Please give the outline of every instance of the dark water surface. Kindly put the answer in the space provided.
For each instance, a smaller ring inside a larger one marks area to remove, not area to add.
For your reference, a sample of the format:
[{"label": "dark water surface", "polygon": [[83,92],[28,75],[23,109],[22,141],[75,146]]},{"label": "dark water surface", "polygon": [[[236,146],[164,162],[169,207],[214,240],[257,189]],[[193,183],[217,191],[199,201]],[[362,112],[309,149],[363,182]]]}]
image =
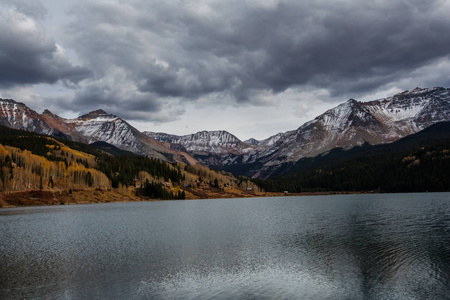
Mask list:
[{"label": "dark water surface", "polygon": [[0,299],[36,298],[41,299],[450,299],[450,193],[428,193],[424,194],[392,194],[237,199],[126,203],[6,209],[0,210]]}]

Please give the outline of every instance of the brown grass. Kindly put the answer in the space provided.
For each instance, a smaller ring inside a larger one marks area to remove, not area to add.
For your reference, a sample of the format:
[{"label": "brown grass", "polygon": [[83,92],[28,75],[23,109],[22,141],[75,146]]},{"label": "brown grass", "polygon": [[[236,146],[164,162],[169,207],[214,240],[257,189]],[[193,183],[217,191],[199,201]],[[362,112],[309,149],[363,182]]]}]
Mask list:
[{"label": "brown grass", "polygon": [[68,190],[44,191],[25,191],[5,193],[0,193],[0,207],[34,206],[39,205],[54,205],[77,204],[97,203],[118,202],[136,201],[143,200],[137,198],[124,195],[119,193],[113,189],[82,189],[78,190],[73,190],[71,195]]},{"label": "brown grass", "polygon": [[[60,205],[77,204],[98,203],[119,202],[142,201],[153,201],[157,200],[144,197],[138,197],[125,195],[118,189],[74,189],[70,195],[69,190],[46,190],[42,191],[38,190],[13,192],[5,193],[0,193],[0,207],[38,206],[43,205]],[[226,188],[222,190],[207,186],[200,186],[202,187],[190,188],[185,189],[186,199],[201,199],[232,198],[261,197],[266,194],[234,188]]]}]

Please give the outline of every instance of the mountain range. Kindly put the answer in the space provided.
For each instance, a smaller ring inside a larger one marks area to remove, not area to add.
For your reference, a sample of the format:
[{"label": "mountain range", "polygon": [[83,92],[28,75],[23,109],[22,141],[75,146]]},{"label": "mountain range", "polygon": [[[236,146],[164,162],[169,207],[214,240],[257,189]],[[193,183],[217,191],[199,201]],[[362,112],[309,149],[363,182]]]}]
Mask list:
[{"label": "mountain range", "polygon": [[364,102],[351,99],[325,112],[294,130],[277,134],[261,141],[253,139],[242,141],[227,131],[202,131],[194,134],[179,136],[165,133],[141,132],[119,117],[109,114],[102,110],[94,111],[74,119],[61,118],[47,110],[40,114],[21,103],[8,99],[0,99],[0,124],[6,127],[31,131],[87,143],[102,141],[131,152],[160,159],[165,161],[184,162],[190,164],[200,163],[206,166],[252,177],[267,178],[276,173],[279,167],[294,163],[305,157],[313,157],[336,148],[348,149],[365,143],[373,145],[389,143],[422,130],[433,124],[444,121],[450,121],[450,89],[438,87],[434,88],[418,88],[400,93],[391,97]]},{"label": "mountain range", "polygon": [[145,135],[121,118],[101,110],[93,111],[74,119],[66,119],[58,116],[46,109],[41,115],[24,104],[10,99],[0,99],[0,125],[10,128],[26,130],[57,137],[61,137],[72,140],[89,144],[100,141],[108,143],[122,149],[141,155],[157,158],[164,161],[170,161],[183,162],[191,164],[196,163],[195,159],[185,152],[172,150],[159,142]]}]

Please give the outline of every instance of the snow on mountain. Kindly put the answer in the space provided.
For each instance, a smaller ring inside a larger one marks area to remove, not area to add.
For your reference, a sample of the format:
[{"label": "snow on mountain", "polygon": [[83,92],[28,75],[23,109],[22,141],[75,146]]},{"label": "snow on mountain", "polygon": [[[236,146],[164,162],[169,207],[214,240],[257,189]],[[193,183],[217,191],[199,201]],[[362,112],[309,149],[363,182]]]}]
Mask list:
[{"label": "snow on mountain", "polygon": [[177,136],[161,133],[145,133],[157,140],[170,143],[171,147],[177,145],[198,158],[202,163],[212,166],[222,166],[242,164],[246,165],[255,164],[259,166],[245,175],[260,176],[267,176],[267,170],[275,168],[283,163],[296,161],[304,157],[312,157],[338,147],[349,148],[366,143],[373,144],[387,143],[395,141],[405,136],[419,131],[437,122],[450,120],[450,89],[438,88],[423,89],[417,88],[411,91],[406,91],[390,97],[367,102],[362,102],[351,99],[327,111],[301,126],[296,130],[279,133],[264,140],[259,141],[252,139],[242,142],[232,135],[223,131],[206,131],[184,136]]},{"label": "snow on mountain", "polygon": [[85,139],[86,143],[92,143],[96,141],[103,141],[125,150],[131,151],[140,154],[145,154],[143,147],[136,138],[134,134],[138,132],[133,130],[133,129],[130,125],[120,118],[116,116],[108,114],[102,111],[96,111],[74,119],[65,120],[68,124],[72,124],[76,132]]},{"label": "snow on mountain", "polygon": [[0,125],[12,128],[26,130],[70,139],[86,143],[92,143],[98,141],[103,141],[113,145],[121,149],[130,151],[139,154],[165,160],[181,161],[195,163],[196,161],[186,153],[170,149],[153,139],[143,134],[119,117],[109,114],[102,110],[94,111],[74,119],[64,119],[46,110],[41,115],[29,108],[25,104],[16,102],[13,100],[0,99]]},{"label": "snow on mountain", "polygon": [[[322,126],[328,132],[329,140],[336,140],[337,146],[349,147],[365,142],[373,144],[391,142],[410,134],[417,132],[434,123],[442,121],[448,120],[450,116],[444,112],[450,110],[450,91],[442,88],[426,89],[421,89],[417,88],[410,92],[407,91],[388,98],[373,101],[364,103],[352,99],[326,112],[322,115],[317,117],[312,123],[317,127]],[[437,105],[437,99],[443,100]],[[299,128],[300,133],[305,126]],[[428,117],[426,118],[421,117],[422,114]],[[443,112],[438,115],[435,114],[438,112]]]},{"label": "snow on mountain", "polygon": [[210,166],[220,166],[228,164],[234,160],[238,156],[248,151],[253,148],[253,145],[247,144],[239,140],[238,138],[226,131],[202,131],[198,133],[181,136],[173,135],[164,133],[144,132],[147,136],[161,142],[168,143],[171,149],[175,149],[181,151],[185,151],[194,157],[198,161],[203,164]]},{"label": "snow on mountain", "polygon": [[251,138],[249,139],[244,141],[244,143],[252,145],[256,145],[255,146],[260,144],[262,142],[253,138]]},{"label": "snow on mountain", "polygon": [[146,132],[143,133],[159,141],[181,145],[188,151],[198,154],[206,154],[211,153],[215,154],[226,153],[240,153],[244,148],[248,148],[248,145],[239,140],[238,138],[226,131],[202,131],[194,134],[179,136],[162,133]]},{"label": "snow on mountain", "polygon": [[109,114],[102,110],[97,110],[81,116],[75,119],[71,119],[65,120],[67,124],[71,125],[77,135],[81,136],[83,141],[88,143],[92,143],[96,141],[104,141],[121,149],[133,152],[141,155],[148,156],[164,160],[171,160],[179,162],[196,162],[187,153],[180,153],[167,147],[153,139],[140,132],[125,121],[119,117]]},{"label": "snow on mountain", "polygon": [[24,130],[33,131],[45,134],[48,134],[51,130],[50,126],[41,118],[39,114],[22,103],[20,103],[10,99],[0,99],[0,124],[7,127],[19,129]]},{"label": "snow on mountain", "polygon": [[[268,148],[256,150],[265,156],[261,161],[266,167],[283,162],[295,161],[306,156],[312,157],[337,147],[348,148],[365,143],[376,144],[392,142],[410,134],[415,133],[435,123],[450,120],[450,89],[440,88],[423,89],[417,88],[411,91],[406,91],[391,97],[363,103],[352,99],[329,110],[303,125],[296,130],[276,135],[265,140],[261,144]],[[264,167],[254,175],[259,177],[264,171]]]},{"label": "snow on mountain", "polygon": [[243,142],[227,131],[203,131],[188,135],[180,136],[163,133],[146,132],[142,133],[120,118],[100,110],[94,111],[74,119],[64,119],[53,114],[47,110],[41,115],[20,103],[10,100],[0,99],[0,125],[58,136],[62,136],[89,143],[97,141],[104,141],[125,150],[166,160],[197,162],[192,156],[196,158],[200,163],[225,169],[229,166],[241,166],[240,170],[247,168],[246,175],[257,177],[270,177],[270,172],[284,163],[294,162],[304,157],[312,157],[338,147],[349,148],[366,143],[372,144],[389,143],[421,130],[435,123],[450,120],[450,89],[439,87],[426,89],[417,88],[411,91],[406,91],[390,97],[367,102],[361,102],[351,99],[325,112],[294,130],[280,133],[260,141],[252,139]]}]

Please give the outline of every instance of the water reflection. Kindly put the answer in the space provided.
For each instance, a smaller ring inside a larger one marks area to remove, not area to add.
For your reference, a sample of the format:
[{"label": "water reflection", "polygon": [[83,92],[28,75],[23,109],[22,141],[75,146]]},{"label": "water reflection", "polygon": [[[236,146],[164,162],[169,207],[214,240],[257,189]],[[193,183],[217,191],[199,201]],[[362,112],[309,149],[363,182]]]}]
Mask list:
[{"label": "water reflection", "polygon": [[51,208],[33,208],[14,210],[0,210],[0,299],[40,298],[79,299],[295,299],[450,299],[450,194],[389,195],[372,195],[255,199],[238,199],[144,203],[129,203]]},{"label": "water reflection", "polygon": [[446,204],[439,211],[432,207],[427,207],[427,203],[420,203],[419,207],[410,207],[411,203],[399,202],[397,206],[384,203],[378,208],[372,207],[380,203],[373,202],[368,205],[360,203],[347,211],[346,217],[329,223],[329,227],[284,237],[281,243],[287,250],[297,253],[302,262],[302,266],[312,273],[319,273],[331,281],[344,281],[349,279],[353,281],[353,289],[357,288],[360,292],[358,299],[450,299],[450,241],[448,208]]}]

